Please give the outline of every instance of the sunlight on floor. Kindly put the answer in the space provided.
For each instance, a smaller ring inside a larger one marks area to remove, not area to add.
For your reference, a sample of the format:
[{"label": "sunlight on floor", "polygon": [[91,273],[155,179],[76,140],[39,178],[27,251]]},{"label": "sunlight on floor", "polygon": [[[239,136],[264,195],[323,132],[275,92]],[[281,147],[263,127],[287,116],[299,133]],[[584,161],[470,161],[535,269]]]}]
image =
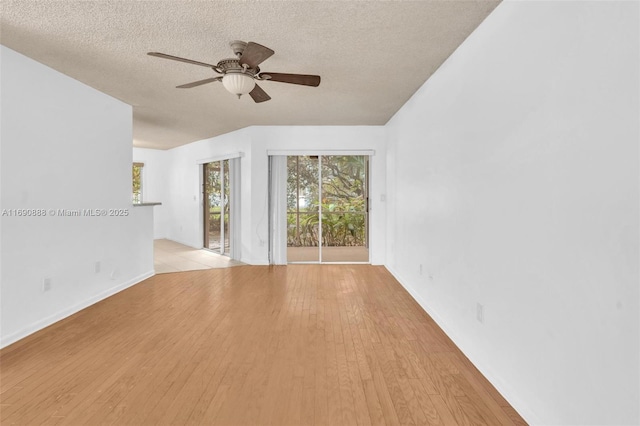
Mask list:
[{"label": "sunlight on floor", "polygon": [[228,257],[220,255],[204,249],[197,249],[166,239],[154,240],[154,266],[156,274],[174,272],[220,268],[226,268],[245,264],[242,262],[233,260]]}]

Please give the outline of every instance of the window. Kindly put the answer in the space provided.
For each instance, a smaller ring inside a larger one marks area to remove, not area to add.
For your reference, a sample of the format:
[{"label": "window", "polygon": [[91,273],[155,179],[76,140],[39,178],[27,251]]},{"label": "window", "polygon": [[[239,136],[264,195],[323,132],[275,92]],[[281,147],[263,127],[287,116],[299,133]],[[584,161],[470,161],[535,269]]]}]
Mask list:
[{"label": "window", "polygon": [[142,182],[142,170],[144,166],[144,163],[134,162],[132,168],[132,199],[133,203],[140,203],[143,201]]}]

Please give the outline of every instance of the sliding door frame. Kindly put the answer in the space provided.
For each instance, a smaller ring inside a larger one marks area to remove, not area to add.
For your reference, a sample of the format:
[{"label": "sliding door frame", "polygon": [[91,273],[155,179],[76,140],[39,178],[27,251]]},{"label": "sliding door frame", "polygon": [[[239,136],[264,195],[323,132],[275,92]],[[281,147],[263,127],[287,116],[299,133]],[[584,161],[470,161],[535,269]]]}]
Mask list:
[{"label": "sliding door frame", "polygon": [[[229,213],[228,217],[229,250],[222,253],[234,260],[241,260],[240,221],[241,199],[241,175],[240,170],[241,164],[240,159],[245,156],[243,152],[229,154],[205,159],[197,160],[198,173],[199,179],[199,193],[200,201],[199,218],[200,244],[203,248],[218,254],[218,250],[212,250],[205,246],[205,241],[204,234],[206,230],[205,220],[208,220],[208,215],[206,211],[206,205],[209,201],[205,199],[205,172],[206,164],[220,162],[228,160]],[[224,245],[225,230],[221,223],[221,250],[225,250]],[[221,179],[224,180],[224,169],[222,165],[221,170]],[[224,216],[224,211],[221,207],[221,215]]]},{"label": "sliding door frame", "polygon": [[[370,164],[375,151],[371,150],[357,150],[343,151],[339,150],[325,151],[294,151],[267,151],[268,156],[318,156],[318,187],[319,200],[322,200],[322,157],[329,156],[363,156],[365,160],[365,210],[363,214],[365,215],[365,246],[367,250],[367,261],[323,261],[322,252],[323,247],[322,238],[323,234],[322,227],[322,214],[321,201],[319,204],[319,221],[318,261],[298,261],[294,262],[286,260],[290,264],[371,264],[370,226],[369,228],[371,210],[370,205],[370,201],[371,169]],[[270,216],[269,219],[269,260],[271,264],[273,260],[271,253],[272,225],[274,219]],[[269,161],[269,203],[271,203],[271,170]]]},{"label": "sliding door frame", "polygon": [[[231,239],[229,239],[229,251],[226,250],[225,231],[225,223],[229,228],[229,233],[231,234],[231,213],[226,222],[225,219],[225,210],[228,206],[230,214],[231,212],[231,200],[230,188],[226,188],[231,186],[231,177],[230,170],[227,171],[228,186],[225,180],[225,161],[229,164],[231,161],[225,160],[217,160],[202,164],[201,173],[202,187],[202,222],[203,230],[202,234],[203,242],[203,248],[224,256],[230,256],[231,248]],[[218,189],[220,197],[220,224],[219,245],[218,250],[210,248],[211,243],[209,234],[210,214],[209,196],[210,194],[207,190],[207,172],[208,166],[212,166],[217,163],[220,184]],[[227,190],[229,194],[229,199],[225,197]]]}]

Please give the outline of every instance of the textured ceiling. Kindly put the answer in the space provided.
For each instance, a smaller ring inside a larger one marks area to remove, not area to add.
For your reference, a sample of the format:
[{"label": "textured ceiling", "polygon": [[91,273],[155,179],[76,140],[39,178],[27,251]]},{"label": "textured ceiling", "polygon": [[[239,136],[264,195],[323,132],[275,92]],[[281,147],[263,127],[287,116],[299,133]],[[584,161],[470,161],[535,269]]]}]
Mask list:
[{"label": "textured ceiling", "polygon": [[[499,1],[151,1],[115,0],[103,1],[29,0],[17,1],[1,0],[1,44],[134,106],[134,146],[166,149],[253,125],[381,125],[386,123],[393,115],[497,5]],[[214,64],[233,55],[228,43],[235,39],[258,42],[274,50],[276,54],[260,65],[264,71],[321,75],[322,83],[316,88],[265,81],[259,84],[273,99],[256,105],[248,95],[239,100],[218,82],[184,90],[174,86],[218,75],[208,68],[146,56],[147,51],[156,51]]]}]

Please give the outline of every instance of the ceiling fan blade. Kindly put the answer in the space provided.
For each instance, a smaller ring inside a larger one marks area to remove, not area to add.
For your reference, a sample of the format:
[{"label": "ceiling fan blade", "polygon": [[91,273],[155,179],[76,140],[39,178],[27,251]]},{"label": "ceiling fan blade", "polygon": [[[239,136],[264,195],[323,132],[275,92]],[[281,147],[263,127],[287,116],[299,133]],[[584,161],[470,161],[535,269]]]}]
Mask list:
[{"label": "ceiling fan blade", "polygon": [[198,86],[217,81],[221,81],[223,77],[212,77],[214,78],[209,78],[189,83],[178,86],[175,87],[177,88],[190,88]]},{"label": "ceiling fan blade", "polygon": [[259,76],[263,76],[266,80],[293,84],[304,85],[316,87],[319,86],[321,80],[320,76],[314,75],[292,74],[281,73],[261,72]]},{"label": "ceiling fan blade", "polygon": [[252,42],[248,42],[240,59],[238,64],[242,65],[246,64],[250,68],[255,68],[261,63],[275,53],[274,51],[266,47],[256,43]]},{"label": "ceiling fan blade", "polygon": [[249,94],[256,103],[259,103],[270,100],[271,98],[261,87],[256,84],[254,88]]},{"label": "ceiling fan blade", "polygon": [[148,55],[157,57],[167,59],[183,62],[202,66],[215,69],[216,66],[214,65],[209,64],[184,58],[174,56],[157,52],[148,52]]}]

